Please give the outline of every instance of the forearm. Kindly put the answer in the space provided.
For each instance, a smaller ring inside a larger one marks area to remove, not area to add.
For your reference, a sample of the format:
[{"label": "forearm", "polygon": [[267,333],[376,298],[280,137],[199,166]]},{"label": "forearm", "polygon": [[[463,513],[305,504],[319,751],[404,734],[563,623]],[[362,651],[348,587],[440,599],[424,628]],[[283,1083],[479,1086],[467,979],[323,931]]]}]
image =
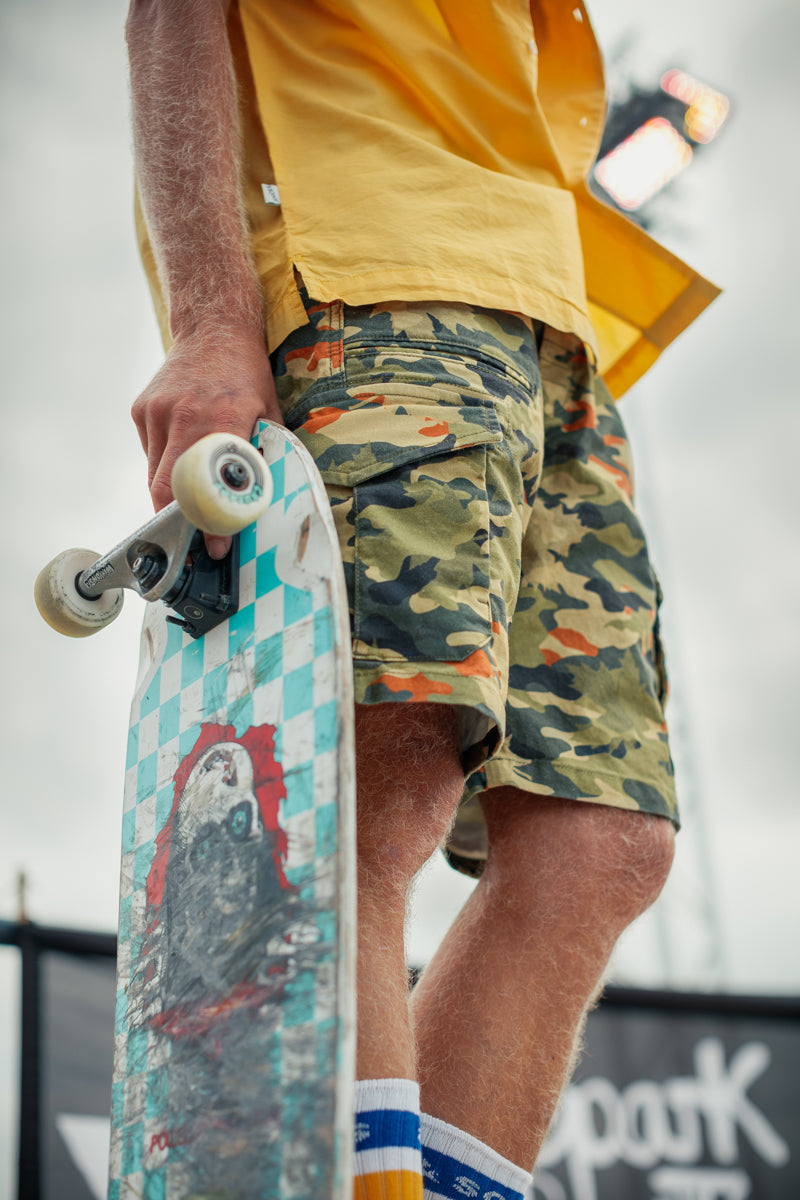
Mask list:
[{"label": "forearm", "polygon": [[172,336],[191,334],[199,327],[242,327],[262,331],[260,290],[249,258],[247,228],[239,189],[239,135],[236,87],[227,35],[225,0],[132,0],[126,30],[130,63],[134,141],[138,184],[163,289],[168,303]]},{"label": "forearm", "polygon": [[[178,455],[206,433],[223,431],[249,438],[258,418],[282,420],[265,344],[260,289],[249,258],[247,229],[239,188],[239,135],[236,88],[226,27],[227,0],[132,0],[127,24],[136,161],[141,200],[170,317],[173,341],[162,367],[132,406],[132,416],[148,458],[148,478],[154,506],[159,509],[172,499],[171,472]],[[206,539],[215,557],[225,552],[227,539]]]}]

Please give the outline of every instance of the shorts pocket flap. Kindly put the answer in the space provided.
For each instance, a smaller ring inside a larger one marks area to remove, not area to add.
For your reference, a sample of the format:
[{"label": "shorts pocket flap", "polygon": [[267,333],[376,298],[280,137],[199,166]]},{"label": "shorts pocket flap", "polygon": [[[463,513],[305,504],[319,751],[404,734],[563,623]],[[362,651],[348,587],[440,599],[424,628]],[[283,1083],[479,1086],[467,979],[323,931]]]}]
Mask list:
[{"label": "shorts pocket flap", "polygon": [[362,395],[355,405],[345,408],[340,406],[316,407],[309,412],[303,424],[295,430],[314,458],[325,482],[350,487],[400,466],[465,447],[502,441],[502,431],[492,408],[482,404],[455,405],[433,401],[404,404],[383,395]]}]

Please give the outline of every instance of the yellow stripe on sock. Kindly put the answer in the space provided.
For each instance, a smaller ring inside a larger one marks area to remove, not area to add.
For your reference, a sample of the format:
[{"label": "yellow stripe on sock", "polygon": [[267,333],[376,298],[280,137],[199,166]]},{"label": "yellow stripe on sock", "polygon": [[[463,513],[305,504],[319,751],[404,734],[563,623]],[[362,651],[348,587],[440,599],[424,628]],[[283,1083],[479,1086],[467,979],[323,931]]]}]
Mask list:
[{"label": "yellow stripe on sock", "polygon": [[400,1171],[392,1170],[385,1172],[378,1172],[354,1177],[354,1200],[423,1200],[423,1180],[421,1174],[405,1170]]}]

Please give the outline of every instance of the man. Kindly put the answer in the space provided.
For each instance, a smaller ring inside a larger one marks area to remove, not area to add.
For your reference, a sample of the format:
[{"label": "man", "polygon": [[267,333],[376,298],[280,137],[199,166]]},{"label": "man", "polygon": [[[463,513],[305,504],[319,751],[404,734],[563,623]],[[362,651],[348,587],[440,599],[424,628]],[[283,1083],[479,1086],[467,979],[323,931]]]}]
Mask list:
[{"label": "man", "polygon": [[[133,406],[156,508],[169,502],[171,465],[188,444],[214,429],[248,435],[259,416],[286,423],[310,446],[328,486],[350,591],[356,695],[359,885],[357,1110],[369,1122],[378,1152],[356,1158],[356,1196],[421,1196],[420,1089],[427,1196],[523,1194],[573,1056],[578,1030],[618,936],[657,896],[669,871],[677,816],[662,708],[665,687],[657,633],[657,586],[631,502],[631,468],[624,430],[596,362],[618,395],[714,296],[714,288],[589,196],[583,184],[597,149],[604,115],[601,62],[584,7],[569,0],[258,0],[133,1],[128,20],[141,244],[167,348],[165,364]],[[453,864],[480,876],[478,886],[408,1002],[403,940],[408,890],[416,872],[442,842]],[[226,551],[224,539],[209,539],[213,555]]]}]

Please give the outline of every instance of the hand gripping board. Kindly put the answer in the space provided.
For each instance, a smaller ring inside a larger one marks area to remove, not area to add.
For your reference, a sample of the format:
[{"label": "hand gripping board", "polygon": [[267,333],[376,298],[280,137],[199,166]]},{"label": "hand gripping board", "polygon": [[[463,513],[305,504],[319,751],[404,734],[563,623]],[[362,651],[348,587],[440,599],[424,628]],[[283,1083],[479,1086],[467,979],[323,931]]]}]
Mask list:
[{"label": "hand gripping board", "polygon": [[355,918],[353,712],[347,601],[339,551],[324,486],[308,453],[288,430],[260,421],[255,438],[273,475],[274,495],[268,511],[240,535],[240,606],[235,615],[197,641],[167,622],[164,604],[148,603],[130,725],[124,807],[110,1186],[111,1199],[350,1200],[351,1189]]}]

